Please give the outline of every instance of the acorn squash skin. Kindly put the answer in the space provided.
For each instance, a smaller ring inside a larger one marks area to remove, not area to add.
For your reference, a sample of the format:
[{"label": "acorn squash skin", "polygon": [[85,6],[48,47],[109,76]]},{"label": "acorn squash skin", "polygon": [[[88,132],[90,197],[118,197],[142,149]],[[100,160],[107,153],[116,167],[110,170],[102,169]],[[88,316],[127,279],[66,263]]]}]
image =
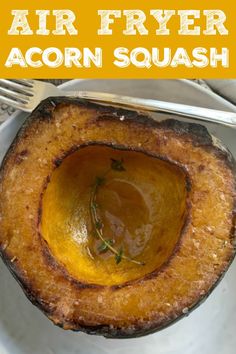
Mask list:
[{"label": "acorn squash skin", "polygon": [[[0,251],[3,260],[31,302],[39,308],[57,325],[63,328],[114,338],[130,338],[146,335],[166,327],[186,315],[206,298],[224,275],[235,255],[236,191],[236,164],[230,152],[216,142],[202,125],[169,120],[158,122],[138,113],[115,108],[96,105],[80,99],[60,97],[47,99],[40,104],[27,120],[18,134],[5,157],[0,170]],[[181,230],[181,236],[171,256],[161,268],[139,279],[118,285],[106,286],[78,281],[54,258],[47,244],[40,234],[40,225],[42,214],[42,197],[50,181],[53,171],[62,165],[65,158],[79,149],[91,145],[102,145],[117,150],[137,151],[163,160],[179,166],[186,175],[186,187],[188,194],[186,202],[187,217]],[[210,211],[214,205],[221,221],[220,224]],[[204,217],[207,213],[209,220]]]}]

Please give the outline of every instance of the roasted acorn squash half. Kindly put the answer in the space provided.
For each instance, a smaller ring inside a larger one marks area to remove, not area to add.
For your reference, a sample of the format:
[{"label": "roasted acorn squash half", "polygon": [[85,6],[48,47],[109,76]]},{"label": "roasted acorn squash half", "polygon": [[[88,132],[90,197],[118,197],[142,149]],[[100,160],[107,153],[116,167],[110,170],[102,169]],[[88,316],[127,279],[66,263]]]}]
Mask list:
[{"label": "roasted acorn squash half", "polygon": [[0,180],[0,250],[3,259],[29,299],[37,306],[56,324],[66,329],[77,330],[117,338],[141,336],[163,328],[185,315],[204,299],[211,291],[227,269],[235,254],[235,208],[236,194],[234,161],[230,153],[200,125],[172,120],[157,122],[138,113],[94,104],[71,98],[50,98],[41,103],[25,123],[9,150],[1,167]]}]

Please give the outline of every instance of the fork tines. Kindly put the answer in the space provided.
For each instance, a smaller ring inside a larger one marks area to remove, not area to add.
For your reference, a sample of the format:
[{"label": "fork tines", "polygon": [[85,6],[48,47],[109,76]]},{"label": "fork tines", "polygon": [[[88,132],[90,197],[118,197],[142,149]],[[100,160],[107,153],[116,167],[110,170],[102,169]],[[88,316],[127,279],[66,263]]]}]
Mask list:
[{"label": "fork tines", "polygon": [[33,80],[19,79],[10,80],[8,79],[0,79],[0,101],[1,101],[6,104],[19,108],[23,107],[23,105],[28,103],[31,96],[32,98],[33,94]]}]

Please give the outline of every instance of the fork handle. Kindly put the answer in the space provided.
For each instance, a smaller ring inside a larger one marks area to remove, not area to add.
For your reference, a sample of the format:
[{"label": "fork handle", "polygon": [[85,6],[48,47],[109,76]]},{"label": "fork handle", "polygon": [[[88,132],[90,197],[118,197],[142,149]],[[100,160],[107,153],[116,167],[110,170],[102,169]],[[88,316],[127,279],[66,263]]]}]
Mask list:
[{"label": "fork handle", "polygon": [[175,114],[181,116],[188,117],[192,119],[221,124],[232,128],[236,129],[236,113],[229,112],[182,104],[162,101],[158,100],[138,98],[126,96],[107,93],[96,92],[88,91],[78,91],[74,92],[64,92],[65,95],[75,96],[89,100],[93,102],[102,104],[107,105],[114,105],[119,107],[126,108],[133,110],[139,110],[153,112],[161,112]]}]

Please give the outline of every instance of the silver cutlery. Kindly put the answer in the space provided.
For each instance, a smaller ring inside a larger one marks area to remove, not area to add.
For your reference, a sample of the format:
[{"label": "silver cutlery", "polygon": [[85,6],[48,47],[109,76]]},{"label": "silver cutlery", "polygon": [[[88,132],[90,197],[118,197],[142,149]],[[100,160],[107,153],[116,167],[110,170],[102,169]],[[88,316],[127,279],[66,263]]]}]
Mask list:
[{"label": "silver cutlery", "polygon": [[12,80],[4,79],[0,79],[0,101],[4,103],[26,112],[32,112],[42,100],[49,97],[62,96],[70,96],[82,98],[90,101],[96,103],[115,106],[137,111],[158,112],[168,113],[193,119],[220,124],[233,128],[236,128],[236,113],[229,112],[193,106],[170,102],[161,101],[153,99],[148,99],[112,94],[103,92],[83,91],[63,91],[52,84],[36,80],[28,79],[18,79]]}]

